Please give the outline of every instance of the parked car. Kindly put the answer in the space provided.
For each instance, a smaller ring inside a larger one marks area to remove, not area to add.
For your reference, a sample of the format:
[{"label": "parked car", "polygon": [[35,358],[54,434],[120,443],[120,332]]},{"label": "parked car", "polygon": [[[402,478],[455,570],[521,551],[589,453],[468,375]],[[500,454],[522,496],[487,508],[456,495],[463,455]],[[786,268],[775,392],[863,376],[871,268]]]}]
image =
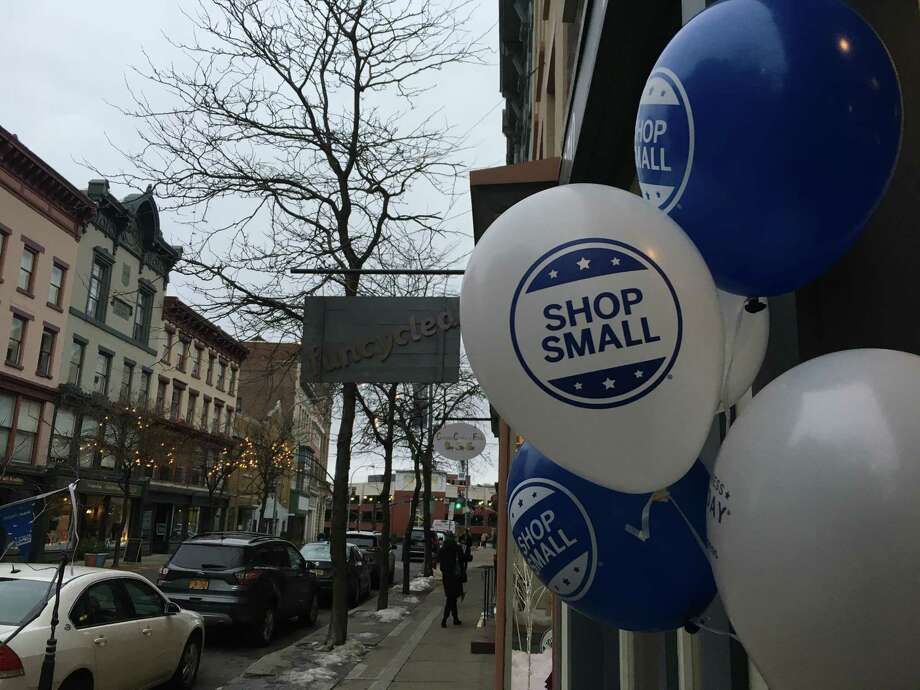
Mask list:
[{"label": "parked car", "polygon": [[[65,569],[59,604],[59,623],[55,630],[57,641],[53,687],[59,690],[144,690],[171,681],[174,687],[189,689],[195,684],[205,637],[203,620],[197,613],[183,610],[144,578],[134,573],[81,566],[69,566]],[[0,647],[0,689],[21,690],[37,688],[49,633],[54,601],[53,583],[58,568],[19,564],[3,563],[0,572],[0,641],[9,638],[20,625],[26,626],[5,645]]]},{"label": "parked car", "polygon": [[[346,546],[348,565],[348,598],[350,606],[355,606],[369,594],[372,588],[371,577],[371,569],[361,550],[349,542]],[[301,550],[301,554],[309,563],[310,572],[315,575],[320,590],[326,594],[331,594],[334,580],[334,570],[329,542],[315,542],[304,545]]]},{"label": "parked car", "polygon": [[[413,528],[411,533],[409,551],[409,556],[410,560],[424,560],[424,528]],[[431,547],[432,558],[436,556],[439,550],[439,542],[436,532],[430,531]]]},{"label": "parked car", "polygon": [[[381,534],[377,532],[353,531],[345,533],[347,540],[359,548],[362,552],[371,569],[372,586],[376,589],[380,586],[379,564],[378,557],[380,556]],[[395,545],[391,545],[386,557],[388,562],[389,580],[392,584],[395,571]]]},{"label": "parked car", "polygon": [[265,645],[272,641],[278,621],[295,618],[306,625],[314,625],[318,614],[318,590],[315,577],[309,572],[306,562],[290,542],[263,534],[218,531],[184,541],[160,573],[158,584],[171,600],[188,609],[200,612],[207,624],[236,624],[248,627],[256,644]]}]

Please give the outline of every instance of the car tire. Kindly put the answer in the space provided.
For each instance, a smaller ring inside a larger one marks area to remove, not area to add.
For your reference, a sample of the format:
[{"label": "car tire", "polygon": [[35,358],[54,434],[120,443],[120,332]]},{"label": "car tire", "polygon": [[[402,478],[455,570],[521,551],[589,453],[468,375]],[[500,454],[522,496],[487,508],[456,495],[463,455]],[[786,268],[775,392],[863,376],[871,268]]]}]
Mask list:
[{"label": "car tire", "polygon": [[266,646],[270,644],[274,636],[277,622],[277,613],[274,604],[271,603],[266,606],[257,622],[253,625],[251,630],[257,646]]},{"label": "car tire", "polygon": [[63,681],[57,690],[93,690],[93,680],[91,674],[87,671],[79,671],[72,674]]},{"label": "car tire", "polygon": [[201,638],[198,634],[191,636],[187,642],[184,648],[177,667],[172,678],[170,687],[179,690],[191,690],[194,686],[200,666],[201,655],[202,651]]}]

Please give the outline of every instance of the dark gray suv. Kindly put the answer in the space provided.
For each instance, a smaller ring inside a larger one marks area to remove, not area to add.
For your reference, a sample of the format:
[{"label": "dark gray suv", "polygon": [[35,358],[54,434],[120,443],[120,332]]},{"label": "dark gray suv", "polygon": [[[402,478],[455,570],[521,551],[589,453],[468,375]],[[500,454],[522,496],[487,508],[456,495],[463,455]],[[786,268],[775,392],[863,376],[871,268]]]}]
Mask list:
[{"label": "dark gray suv", "polygon": [[168,597],[183,608],[200,613],[207,624],[239,624],[249,628],[257,644],[266,645],[272,640],[278,620],[294,619],[312,626],[318,615],[318,589],[315,578],[309,571],[305,560],[290,542],[267,535],[233,532],[205,534],[183,542],[165,567],[161,569],[157,585]]}]

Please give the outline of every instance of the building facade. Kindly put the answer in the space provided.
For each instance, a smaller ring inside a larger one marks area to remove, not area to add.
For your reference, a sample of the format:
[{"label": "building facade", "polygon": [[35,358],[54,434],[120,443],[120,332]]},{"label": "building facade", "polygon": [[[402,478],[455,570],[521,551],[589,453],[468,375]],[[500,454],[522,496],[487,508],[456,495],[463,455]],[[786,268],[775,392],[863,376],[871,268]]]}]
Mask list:
[{"label": "building facade", "polygon": [[[127,415],[129,407],[145,411],[153,389],[153,373],[162,323],[160,318],[169,272],[181,254],[164,240],[159,224],[159,213],[151,191],[117,200],[106,180],[91,180],[86,193],[98,208],[81,241],[79,252],[70,270],[73,286],[65,309],[67,320],[62,335],[62,355],[59,402],[54,419],[49,455],[51,485],[58,488],[79,477],[78,494],[81,538],[98,540],[106,548],[114,547],[117,525],[126,524],[124,536],[138,527],[139,509],[146,482],[143,472],[137,471],[125,478],[119,462],[111,452],[102,452],[117,433],[111,416],[115,405]],[[125,505],[124,479],[128,487],[129,505]]]},{"label": "building facade", "polygon": [[[581,0],[499,0],[501,92],[505,99],[506,166],[471,173],[474,237],[478,240],[499,214],[528,195],[554,185],[587,182],[637,191],[633,147],[636,112],[643,86],[660,53],[678,30],[712,2],[708,0],[669,0],[661,2],[586,3]],[[848,1],[876,30],[888,48],[900,76],[904,102],[902,151],[890,187],[856,246],[824,275],[796,293],[770,298],[770,342],[765,363],[752,390],[754,395],[767,383],[801,361],[836,350],[858,347],[882,347],[920,353],[920,336],[909,315],[920,296],[912,286],[918,240],[912,226],[920,158],[902,153],[917,150],[920,128],[915,105],[920,96],[915,38],[920,25],[915,4]],[[731,637],[702,630],[644,634],[617,630],[591,620],[557,601],[553,602],[553,688],[620,690],[763,690],[767,687],[740,643]],[[499,526],[495,690],[510,689],[511,657],[515,643],[511,630],[519,613],[514,603],[516,550],[502,519]],[[515,450],[523,440],[500,419],[494,427],[499,438],[499,516],[505,515],[505,481]],[[717,416],[700,459],[711,467],[727,427],[724,417]],[[731,625],[717,603],[711,610],[715,626],[727,631]],[[740,412],[750,395],[734,411]]]},{"label": "building facade", "polygon": [[0,128],[0,340],[6,346],[0,381],[0,504],[40,492],[46,487],[44,474],[51,440],[54,410],[63,364],[69,353],[66,336],[68,312],[73,293],[77,292],[79,278],[75,276],[84,228],[95,213],[95,204],[5,129]]},{"label": "building facade", "polygon": [[166,553],[173,551],[182,540],[201,531],[223,527],[229,500],[229,485],[216,477],[220,464],[235,454],[236,418],[239,407],[239,372],[248,352],[239,342],[177,298],[169,296],[162,301],[162,327],[158,337],[159,352],[153,366],[154,377],[150,389],[150,404],[174,439],[175,453],[147,470],[149,482],[145,496],[142,519],[142,538],[152,552]]},{"label": "building facade", "polygon": [[[285,533],[293,540],[301,542],[315,541],[322,531],[326,501],[331,494],[326,468],[328,459],[331,418],[331,399],[327,389],[320,385],[303,387],[300,378],[301,347],[299,343],[272,343],[256,340],[245,342],[249,355],[241,368],[240,389],[245,401],[245,413],[248,418],[261,423],[271,420],[289,435],[295,449],[295,469],[289,480],[289,487],[273,494],[262,518],[263,523],[271,524],[277,533]],[[259,508],[255,503],[247,506],[241,502],[237,514],[236,524],[254,524]]]}]

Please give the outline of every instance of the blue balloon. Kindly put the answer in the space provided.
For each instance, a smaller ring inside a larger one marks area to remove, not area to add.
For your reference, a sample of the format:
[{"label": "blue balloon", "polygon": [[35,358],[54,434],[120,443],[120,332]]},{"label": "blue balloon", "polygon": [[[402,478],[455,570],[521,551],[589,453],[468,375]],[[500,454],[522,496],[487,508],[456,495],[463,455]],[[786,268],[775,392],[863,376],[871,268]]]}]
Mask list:
[{"label": "blue balloon", "polygon": [[514,540],[541,582],[564,601],[587,616],[621,629],[652,632],[678,628],[699,615],[715,597],[716,589],[708,558],[674,503],[680,508],[698,534],[705,540],[707,492],[710,478],[704,466],[697,461],[687,475],[667,490],[671,500],[651,502],[647,521],[648,533],[643,533],[643,512],[652,494],[625,494],[596,485],[560,467],[526,442],[513,460],[509,475],[509,523]]},{"label": "blue balloon", "polygon": [[636,168],[643,196],[675,219],[697,245],[721,289],[745,296],[770,296],[794,290],[826,271],[852,244],[880,200],[893,171],[901,140],[902,102],[896,71],[886,48],[872,28],[852,10],[836,0],[725,0],[703,11],[678,32],[661,55],[645,86],[638,112],[635,136]]}]

